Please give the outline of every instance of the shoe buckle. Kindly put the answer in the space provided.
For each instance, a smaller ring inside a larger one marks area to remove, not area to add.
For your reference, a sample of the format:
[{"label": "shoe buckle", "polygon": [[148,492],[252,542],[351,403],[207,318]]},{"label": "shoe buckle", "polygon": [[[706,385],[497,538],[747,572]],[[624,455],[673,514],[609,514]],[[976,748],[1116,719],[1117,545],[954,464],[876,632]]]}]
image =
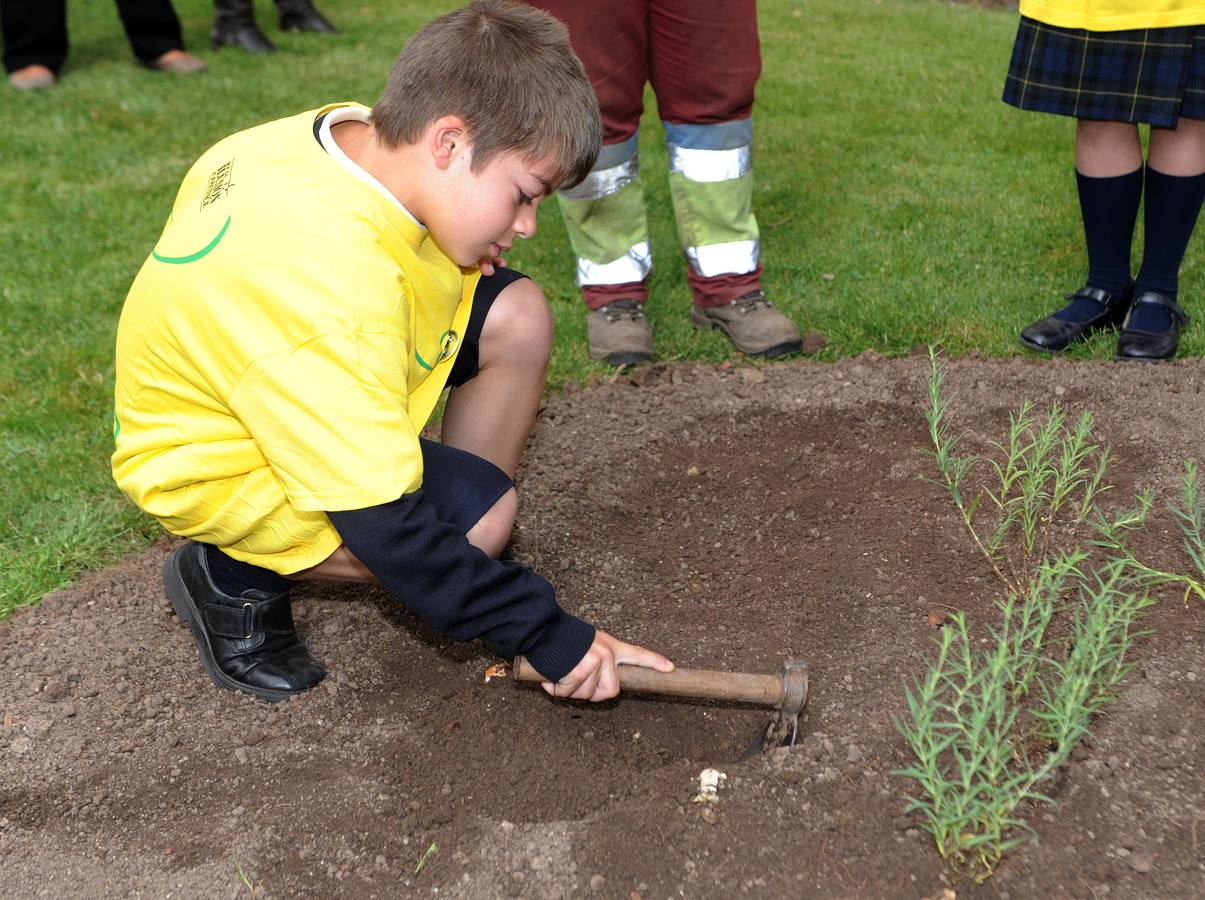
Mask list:
[{"label": "shoe buckle", "polygon": [[252,603],[248,602],[243,604],[243,621],[245,634],[244,639],[251,640],[253,636],[254,612],[254,607]]}]

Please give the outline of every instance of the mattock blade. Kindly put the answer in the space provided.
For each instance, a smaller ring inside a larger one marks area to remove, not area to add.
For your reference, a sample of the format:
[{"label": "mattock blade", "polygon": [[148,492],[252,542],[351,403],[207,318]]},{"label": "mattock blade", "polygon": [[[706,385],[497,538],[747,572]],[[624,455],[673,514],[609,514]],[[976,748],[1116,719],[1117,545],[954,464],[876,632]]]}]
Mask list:
[{"label": "mattock blade", "polygon": [[771,752],[780,747],[794,747],[798,736],[798,718],[807,701],[809,685],[809,671],[807,663],[800,659],[786,659],[783,664],[784,696],[782,704],[772,717],[766,727],[754,740],[739,759],[743,761],[761,753]]}]

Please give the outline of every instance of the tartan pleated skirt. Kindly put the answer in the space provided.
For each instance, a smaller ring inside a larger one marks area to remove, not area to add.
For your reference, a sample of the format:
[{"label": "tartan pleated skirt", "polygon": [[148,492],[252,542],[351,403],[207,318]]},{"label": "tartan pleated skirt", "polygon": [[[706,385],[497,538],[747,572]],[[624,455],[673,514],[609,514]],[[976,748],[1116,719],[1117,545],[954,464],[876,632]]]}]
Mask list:
[{"label": "tartan pleated skirt", "polygon": [[1180,116],[1205,120],[1205,25],[1108,32],[1061,28],[1022,17],[1015,41],[1003,96],[1005,102],[1023,109],[1088,119],[1143,123],[1161,127],[1176,127]]}]

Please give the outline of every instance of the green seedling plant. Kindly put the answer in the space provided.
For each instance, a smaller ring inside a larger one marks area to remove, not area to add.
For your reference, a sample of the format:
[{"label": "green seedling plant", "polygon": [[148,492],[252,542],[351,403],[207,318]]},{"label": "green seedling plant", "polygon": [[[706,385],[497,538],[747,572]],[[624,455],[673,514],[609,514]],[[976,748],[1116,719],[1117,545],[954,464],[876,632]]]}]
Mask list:
[{"label": "green seedling plant", "polygon": [[418,876],[428,863],[439,850],[438,843],[433,841],[426,849],[417,863],[414,870],[414,876]]},{"label": "green seedling plant", "polygon": [[254,884],[241,865],[237,860],[233,860],[234,867],[239,878],[242,883],[247,889],[250,895],[251,900],[255,900],[257,893]]},{"label": "green seedling plant", "polygon": [[1183,589],[1183,601],[1186,606],[1193,595],[1205,601],[1205,548],[1202,537],[1202,520],[1203,514],[1198,472],[1195,461],[1187,459],[1181,487],[1183,506],[1170,502],[1169,507],[1176,518],[1182,537],[1182,544],[1196,572],[1196,578],[1184,573],[1164,571],[1138,558],[1127,543],[1128,537],[1143,525],[1155,501],[1153,493],[1148,487],[1135,497],[1135,507],[1107,516],[1098,512],[1090,522],[1098,536],[1091,543],[1105,552],[1110,560],[1123,561],[1152,585],[1177,585]]},{"label": "green seedling plant", "polygon": [[[962,613],[953,613],[940,634],[936,659],[924,677],[905,690],[908,716],[894,719],[917,761],[895,774],[914,780],[920,789],[906,809],[919,814],[922,828],[931,836],[950,876],[970,875],[978,884],[989,878],[1006,852],[1035,835],[1019,811],[1025,803],[1054,803],[1038,786],[1053,778],[1088,731],[1091,717],[1116,695],[1116,687],[1134,665],[1128,658],[1134,641],[1143,634],[1133,629],[1138,615],[1153,602],[1122,560],[1112,560],[1096,571],[1084,571],[1085,553],[1078,551],[1040,565],[1026,595],[1011,594],[999,604],[1003,625],[989,630],[986,643],[975,643]],[[1073,626],[1067,638],[1052,638],[1051,626],[1069,588],[1075,593]]]},{"label": "green seedling plant", "polygon": [[[1155,585],[1186,578],[1142,564],[1128,548],[1130,537],[1143,526],[1154,500],[1149,490],[1140,495],[1135,507],[1111,514],[1103,513],[1098,501],[1107,491],[1108,450],[1093,443],[1088,412],[1072,422],[1057,404],[1042,418],[1026,402],[1011,416],[1005,441],[991,443],[992,457],[964,453],[965,436],[949,430],[941,367],[931,350],[928,420],[939,484],[947,490],[972,539],[1004,587],[999,624],[977,640],[961,612],[951,616],[940,634],[936,657],[925,675],[905,688],[908,715],[894,720],[917,762],[895,773],[913,780],[920,789],[907,805],[933,839],[949,875],[986,881],[1007,852],[1035,835],[1022,816],[1026,804],[1054,802],[1040,788],[1056,775],[1133,665],[1129,658],[1135,640],[1144,635],[1134,625],[1151,602],[1148,590]],[[1187,550],[1195,563],[1204,559],[1200,489],[1194,463],[1186,467],[1183,507],[1175,507]],[[991,484],[972,484],[971,473],[981,462]]]},{"label": "green seedling plant", "polygon": [[[1065,412],[1056,401],[1043,421],[1027,400],[1011,415],[1006,441],[990,443],[997,457],[960,454],[966,435],[952,433],[946,420],[950,401],[942,395],[944,376],[934,350],[930,348],[929,406],[926,413],[933,450],[924,451],[935,460],[941,479],[927,479],[946,488],[975,544],[1007,591],[1023,593],[1038,564],[1049,556],[1052,547],[1071,545],[1073,536],[1095,515],[1099,498],[1111,488],[1104,481],[1110,453],[1091,442],[1092,416],[1086,411],[1070,426]],[[980,461],[992,468],[994,483],[980,484],[973,497],[968,494],[969,474]]]},{"label": "green seedling plant", "polygon": [[[1144,526],[1155,501],[1152,490],[1146,488],[1135,497],[1135,505],[1108,515],[1100,508],[1100,499],[1112,488],[1105,480],[1110,458],[1109,451],[1092,442],[1092,415],[1086,411],[1070,426],[1066,411],[1055,401],[1044,420],[1035,413],[1033,405],[1026,400],[1010,417],[1007,440],[988,444],[997,453],[990,457],[961,452],[966,435],[952,433],[946,418],[950,402],[943,394],[944,376],[935,351],[930,347],[929,406],[925,413],[933,449],[923,451],[934,459],[941,479],[926,479],[947,489],[972,539],[1006,590],[1023,593],[1036,568],[1056,548],[1085,542],[1105,550],[1109,560],[1123,560],[1153,585],[1176,584],[1183,588],[1185,601],[1194,595],[1205,601],[1205,527],[1199,470],[1194,460],[1186,460],[1181,489],[1181,505],[1169,504],[1182,533],[1184,548],[1199,577],[1163,570],[1139,559],[1127,540]],[[993,477],[989,483],[978,484],[971,498],[969,474],[980,462],[990,467]]]},{"label": "green seedling plant", "polygon": [[1185,472],[1182,482],[1182,492],[1183,506],[1170,505],[1183,534],[1183,545],[1198,574],[1205,578],[1205,538],[1202,533],[1205,526],[1205,504],[1201,490],[1199,471],[1195,460],[1190,460],[1184,462]]}]

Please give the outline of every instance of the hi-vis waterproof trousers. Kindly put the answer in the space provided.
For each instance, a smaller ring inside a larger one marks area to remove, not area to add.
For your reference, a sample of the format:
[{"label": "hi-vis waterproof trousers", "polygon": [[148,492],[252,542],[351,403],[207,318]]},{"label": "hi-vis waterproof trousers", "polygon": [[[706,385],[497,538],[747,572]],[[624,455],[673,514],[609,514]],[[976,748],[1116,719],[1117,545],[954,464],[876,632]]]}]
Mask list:
[{"label": "hi-vis waterproof trousers", "polygon": [[577,261],[578,284],[590,309],[624,297],[645,301],[652,262],[637,147],[645,84],[651,82],[665,130],[673,208],[695,304],[721,305],[760,287],[759,230],[752,209],[751,112],[761,64],[755,0],[528,0],[564,21],[598,96],[605,130],[603,148],[595,168],[581,184],[558,195]]}]

